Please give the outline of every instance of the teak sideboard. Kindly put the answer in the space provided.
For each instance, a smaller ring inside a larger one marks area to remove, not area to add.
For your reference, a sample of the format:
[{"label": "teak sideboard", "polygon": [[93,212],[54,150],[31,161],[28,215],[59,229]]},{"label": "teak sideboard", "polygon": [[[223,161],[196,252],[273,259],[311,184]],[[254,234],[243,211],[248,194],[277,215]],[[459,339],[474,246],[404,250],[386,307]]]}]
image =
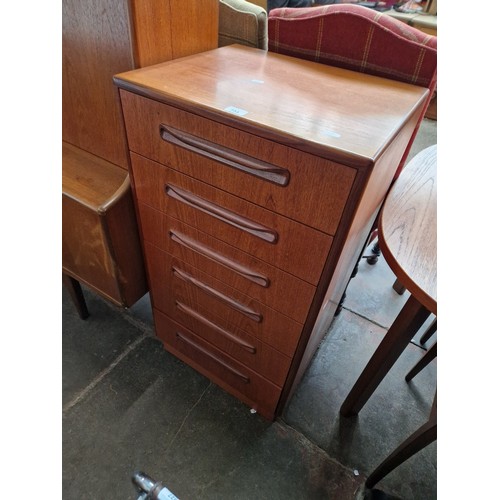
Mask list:
[{"label": "teak sideboard", "polygon": [[130,170],[144,248],[156,330],[166,349],[270,420],[280,414],[306,368],[334,315],[421,111],[427,89],[237,45],[233,45],[169,62],[116,75],[130,153]]},{"label": "teak sideboard", "polygon": [[79,284],[84,283],[102,296],[120,306],[128,307],[142,297],[148,290],[128,171],[128,152],[117,92],[112,79],[116,73],[173,59],[217,47],[218,31],[218,0],[74,0],[63,0],[62,5],[62,266],[63,276],[82,318],[88,315]]}]

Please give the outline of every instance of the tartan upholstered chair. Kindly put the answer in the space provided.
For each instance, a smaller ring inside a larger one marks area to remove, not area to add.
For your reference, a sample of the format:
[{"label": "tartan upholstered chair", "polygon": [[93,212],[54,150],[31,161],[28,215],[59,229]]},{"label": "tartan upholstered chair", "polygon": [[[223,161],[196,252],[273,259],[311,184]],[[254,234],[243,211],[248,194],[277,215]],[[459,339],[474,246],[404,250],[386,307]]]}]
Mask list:
[{"label": "tartan upholstered chair", "polygon": [[[418,130],[436,87],[437,75],[437,37],[426,34],[396,19],[368,8],[353,4],[335,4],[320,7],[302,8],[280,8],[271,10],[268,17],[268,50],[274,52],[338,67],[426,87],[430,90],[429,96],[409,143],[401,159],[395,174],[396,179],[405,163]],[[377,259],[378,244],[373,256],[367,260],[373,265]],[[376,222],[368,243],[372,242],[376,236]]]}]

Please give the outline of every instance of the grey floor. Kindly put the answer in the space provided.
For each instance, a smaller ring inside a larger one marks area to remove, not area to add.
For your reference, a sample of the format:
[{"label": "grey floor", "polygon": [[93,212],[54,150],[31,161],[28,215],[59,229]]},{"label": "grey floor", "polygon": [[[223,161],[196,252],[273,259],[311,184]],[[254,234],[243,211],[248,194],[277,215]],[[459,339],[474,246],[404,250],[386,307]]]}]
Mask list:
[{"label": "grey floor", "polygon": [[[134,471],[142,470],[163,483],[182,500],[199,499],[354,499],[365,478],[378,463],[427,419],[436,386],[436,359],[408,384],[403,377],[425,352],[414,339],[356,419],[344,419],[339,416],[340,405],[365,364],[409,295],[400,296],[391,288],[395,278],[384,259],[373,266],[362,261],[358,274],[350,283],[342,312],[332,324],[303,379],[281,417],[274,422],[268,422],[189,367],[166,352],[155,338],[148,295],[129,310],[121,310],[84,288],[84,292],[91,315],[86,321],[81,321],[64,289],[62,309],[63,359],[62,479],[64,499],[137,499],[130,478]],[[437,498],[437,464],[435,443],[413,456],[376,486],[393,497],[405,500],[426,500]],[[412,156],[421,149],[436,142],[436,122],[425,119],[412,149]]]}]

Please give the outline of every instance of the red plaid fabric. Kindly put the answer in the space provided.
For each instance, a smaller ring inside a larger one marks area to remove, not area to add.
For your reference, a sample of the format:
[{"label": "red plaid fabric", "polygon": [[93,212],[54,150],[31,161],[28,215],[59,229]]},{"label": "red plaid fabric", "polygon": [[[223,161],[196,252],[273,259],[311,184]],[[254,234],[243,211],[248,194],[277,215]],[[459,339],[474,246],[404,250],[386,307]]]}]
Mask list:
[{"label": "red plaid fabric", "polygon": [[396,176],[398,175],[405,162],[414,139],[436,86],[437,76],[437,37],[426,34],[396,19],[368,8],[353,4],[333,4],[328,6],[305,8],[281,8],[271,10],[268,17],[268,50],[270,51],[347,69],[413,84],[429,88],[430,93],[416,129],[401,161]]},{"label": "red plaid fabric", "polygon": [[437,37],[426,34],[394,18],[361,6],[349,4],[335,4],[326,6],[299,9],[289,8],[274,9],[269,13],[268,24],[269,50],[330,65],[410,83],[429,88],[434,86],[436,78],[437,54]]}]

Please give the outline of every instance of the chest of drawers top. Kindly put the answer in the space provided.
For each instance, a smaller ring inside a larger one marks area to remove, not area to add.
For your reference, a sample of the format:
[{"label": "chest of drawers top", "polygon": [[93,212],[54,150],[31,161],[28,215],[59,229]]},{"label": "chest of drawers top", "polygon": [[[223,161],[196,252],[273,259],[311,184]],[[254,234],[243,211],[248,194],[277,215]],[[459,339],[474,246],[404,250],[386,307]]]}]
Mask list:
[{"label": "chest of drawers top", "polygon": [[399,82],[237,45],[233,45],[117,75],[113,79],[118,87],[197,114],[270,139],[354,167],[367,167],[373,164],[427,96],[427,89]]}]

